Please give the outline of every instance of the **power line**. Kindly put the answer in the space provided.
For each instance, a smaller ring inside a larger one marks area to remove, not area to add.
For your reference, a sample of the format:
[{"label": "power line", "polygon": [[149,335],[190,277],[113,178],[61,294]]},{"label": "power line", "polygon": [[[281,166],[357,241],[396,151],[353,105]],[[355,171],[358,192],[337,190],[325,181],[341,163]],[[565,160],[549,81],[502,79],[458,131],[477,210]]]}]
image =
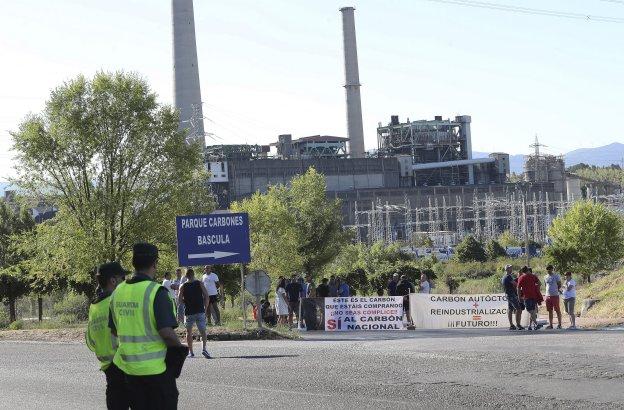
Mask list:
[{"label": "power line", "polygon": [[[513,6],[496,3],[470,0],[425,0],[432,2],[465,6],[510,12],[529,15],[537,15],[564,18],[581,20],[585,20],[593,22],[599,22],[624,24],[624,18],[592,15],[580,13],[565,12],[561,11]],[[608,0],[614,2],[616,0]]]}]

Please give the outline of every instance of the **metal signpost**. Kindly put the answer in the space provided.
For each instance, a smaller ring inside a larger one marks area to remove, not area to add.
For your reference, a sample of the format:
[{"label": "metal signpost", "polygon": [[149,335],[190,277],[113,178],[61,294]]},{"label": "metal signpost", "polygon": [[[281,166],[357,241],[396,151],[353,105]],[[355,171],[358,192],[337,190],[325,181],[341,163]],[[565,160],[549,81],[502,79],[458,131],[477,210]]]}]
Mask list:
[{"label": "metal signpost", "polygon": [[269,292],[271,284],[271,280],[267,273],[260,270],[251,272],[244,280],[247,291],[254,296],[255,296],[256,300],[257,312],[256,317],[259,328],[262,328],[262,318],[261,313],[260,298]]},{"label": "metal signpost", "polygon": [[194,215],[176,216],[177,247],[179,266],[189,266],[223,264],[241,264],[241,294],[244,326],[246,329],[246,323],[244,289],[244,264],[249,263],[251,259],[248,213],[225,213],[221,212],[204,215]]}]

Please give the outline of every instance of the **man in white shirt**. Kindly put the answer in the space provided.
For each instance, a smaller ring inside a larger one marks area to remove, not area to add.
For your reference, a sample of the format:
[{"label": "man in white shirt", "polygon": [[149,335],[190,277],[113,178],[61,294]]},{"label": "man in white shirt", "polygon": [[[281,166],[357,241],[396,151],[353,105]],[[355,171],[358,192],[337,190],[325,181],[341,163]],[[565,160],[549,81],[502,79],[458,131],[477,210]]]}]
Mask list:
[{"label": "man in white shirt", "polygon": [[430,293],[430,283],[426,274],[422,273],[420,278],[419,293],[428,294]]},{"label": "man in white shirt", "polygon": [[565,279],[563,295],[564,301],[564,308],[566,312],[570,318],[571,325],[568,329],[576,329],[575,322],[575,310],[576,288],[576,282],[572,277],[572,273],[569,271],[565,273]]},{"label": "man in white shirt", "polygon": [[209,303],[206,312],[207,320],[208,324],[211,324],[211,316],[214,317],[214,322],[216,326],[220,326],[220,313],[218,305],[220,284],[218,276],[212,271],[212,265],[206,265],[204,269],[204,273],[202,277],[202,281],[206,289],[209,296]]},{"label": "man in white shirt", "polygon": [[168,290],[170,297],[173,303],[176,303],[177,290],[179,289],[179,284],[177,284],[173,281],[171,279],[171,273],[169,272],[165,272],[164,277],[164,281],[163,279],[162,286],[164,287]]}]

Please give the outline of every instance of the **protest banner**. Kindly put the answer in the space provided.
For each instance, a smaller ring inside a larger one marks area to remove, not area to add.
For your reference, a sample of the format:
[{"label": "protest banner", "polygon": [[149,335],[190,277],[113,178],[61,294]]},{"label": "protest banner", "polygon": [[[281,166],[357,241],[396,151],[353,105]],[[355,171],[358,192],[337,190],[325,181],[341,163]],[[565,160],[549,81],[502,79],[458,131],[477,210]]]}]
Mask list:
[{"label": "protest banner", "polygon": [[380,297],[376,296],[374,297],[343,297],[325,298],[324,318],[326,331],[376,330],[403,330],[403,300],[402,296],[396,296]]},{"label": "protest banner", "polygon": [[508,304],[506,295],[499,294],[458,295],[428,294],[410,294],[410,312],[415,328],[433,329],[450,328],[495,328],[508,326],[507,315]]}]

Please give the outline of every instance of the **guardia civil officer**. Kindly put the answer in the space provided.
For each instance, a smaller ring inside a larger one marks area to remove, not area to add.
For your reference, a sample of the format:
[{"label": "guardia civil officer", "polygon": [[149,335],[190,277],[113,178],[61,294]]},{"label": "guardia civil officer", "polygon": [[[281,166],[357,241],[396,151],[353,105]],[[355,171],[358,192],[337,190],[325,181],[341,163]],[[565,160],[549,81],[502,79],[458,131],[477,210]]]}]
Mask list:
[{"label": "guardia civil officer", "polygon": [[112,335],[108,326],[111,295],[117,286],[129,272],[125,271],[118,262],[111,262],[100,265],[96,277],[98,284],[96,297],[89,307],[89,317],[87,330],[85,336],[88,348],[93,351],[100,362],[100,368],[106,375],[106,403],[108,409],[125,410],[129,408],[128,396],[126,390],[124,373],[113,363],[113,357],[117,348],[117,338]]},{"label": "guardia civil officer", "polygon": [[174,329],[178,324],[173,303],[166,288],[154,281],[158,259],[158,249],[154,245],[146,243],[134,244],[132,261],[135,271],[134,275],[118,286],[112,296],[109,325],[113,334],[117,336],[119,342],[113,361],[125,374],[131,408],[136,410],[147,409],[177,409],[178,393],[174,372],[166,366],[167,347],[180,348],[181,344]]}]

